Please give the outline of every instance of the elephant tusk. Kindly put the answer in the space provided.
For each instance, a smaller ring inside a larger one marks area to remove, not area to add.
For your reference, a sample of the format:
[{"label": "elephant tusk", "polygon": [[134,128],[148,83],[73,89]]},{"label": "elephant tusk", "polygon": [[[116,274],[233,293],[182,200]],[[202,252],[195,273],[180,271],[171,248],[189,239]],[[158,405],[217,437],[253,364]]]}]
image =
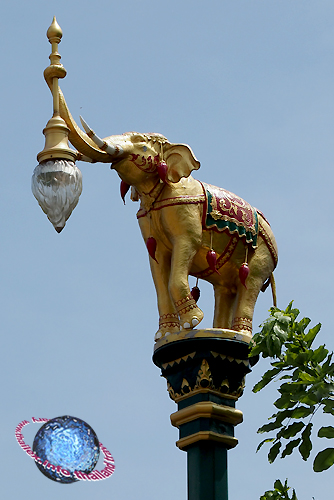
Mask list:
[{"label": "elephant tusk", "polygon": [[109,144],[98,136],[95,133],[88,125],[82,117],[80,115],[80,120],[83,127],[86,133],[101,150],[106,152],[108,154],[113,157],[123,154],[123,149],[121,146],[117,145],[111,145]]},{"label": "elephant tusk", "polygon": [[77,151],[76,154],[76,160],[78,161],[82,161],[92,163],[96,163],[96,160],[93,159]]}]

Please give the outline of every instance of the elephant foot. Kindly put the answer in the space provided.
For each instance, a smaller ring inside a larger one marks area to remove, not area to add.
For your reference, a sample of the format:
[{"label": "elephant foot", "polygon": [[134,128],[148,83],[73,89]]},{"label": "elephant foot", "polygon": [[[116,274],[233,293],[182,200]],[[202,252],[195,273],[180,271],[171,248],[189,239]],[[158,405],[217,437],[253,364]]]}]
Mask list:
[{"label": "elephant foot", "polygon": [[180,320],[180,329],[192,329],[198,325],[202,320],[204,316],[203,312],[201,310],[197,305],[191,294],[177,302],[176,301],[175,305],[177,309]]},{"label": "elephant foot", "polygon": [[237,332],[248,336],[252,339],[252,320],[248,318],[244,317],[235,317],[232,324],[232,330],[237,331]]},{"label": "elephant foot", "polygon": [[170,314],[165,314],[160,316],[159,319],[159,329],[156,333],[154,338],[155,340],[156,341],[165,336],[167,336],[172,333],[176,333],[176,332],[180,331],[180,326],[178,316],[175,312]]}]

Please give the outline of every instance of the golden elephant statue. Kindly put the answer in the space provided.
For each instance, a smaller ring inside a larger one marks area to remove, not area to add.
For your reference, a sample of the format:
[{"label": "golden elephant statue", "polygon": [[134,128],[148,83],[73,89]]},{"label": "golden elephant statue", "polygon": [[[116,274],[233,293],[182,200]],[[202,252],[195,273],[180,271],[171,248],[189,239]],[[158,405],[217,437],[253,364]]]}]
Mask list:
[{"label": "golden elephant statue", "polygon": [[172,144],[161,134],[143,134],[132,132],[100,139],[81,119],[85,133],[75,123],[60,90],[60,113],[70,130],[69,140],[78,151],[77,160],[111,162],[111,168],[115,170],[121,179],[121,193],[123,198],[131,185],[131,197],[133,201],[141,201],[137,216],[141,231],[149,252],[151,270],[156,290],[159,313],[159,327],[155,336],[156,340],[184,329],[191,330],[203,320],[203,314],[189,288],[188,276],[192,275],[210,282],[214,286],[215,300],[213,327],[242,333],[250,340],[252,333],[252,321],[254,308],[259,292],[271,281],[274,289],[272,273],[277,263],[277,246],[270,226],[263,214],[234,194],[222,189],[202,183],[191,176],[191,172],[201,166],[189,146],[182,144]]}]

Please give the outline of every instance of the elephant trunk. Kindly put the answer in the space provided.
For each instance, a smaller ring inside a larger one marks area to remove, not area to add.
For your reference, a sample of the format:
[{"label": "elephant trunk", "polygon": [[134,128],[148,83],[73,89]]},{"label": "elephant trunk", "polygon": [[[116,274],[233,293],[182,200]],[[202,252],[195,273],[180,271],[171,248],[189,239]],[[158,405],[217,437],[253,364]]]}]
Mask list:
[{"label": "elephant trunk", "polygon": [[[62,92],[59,87],[59,109],[60,115],[64,120],[70,131],[69,134],[69,140],[71,143],[79,152],[78,159],[85,161],[110,163],[122,152],[122,148],[118,145],[110,146],[104,141],[98,138],[94,133],[89,136],[78,127],[69,110]],[[52,76],[47,68],[44,73],[44,76],[47,84],[52,92]]]}]

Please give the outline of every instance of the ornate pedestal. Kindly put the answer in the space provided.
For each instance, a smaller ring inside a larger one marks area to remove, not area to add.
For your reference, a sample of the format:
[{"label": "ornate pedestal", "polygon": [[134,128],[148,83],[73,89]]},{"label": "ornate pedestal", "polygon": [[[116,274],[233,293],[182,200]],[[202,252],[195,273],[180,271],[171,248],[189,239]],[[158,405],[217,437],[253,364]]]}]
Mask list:
[{"label": "ornate pedestal", "polygon": [[161,370],[162,376],[166,378],[169,395],[178,405],[178,411],[171,415],[171,424],[179,429],[179,439],[176,444],[182,450],[187,451],[188,471],[188,500],[228,500],[227,477],[227,450],[236,446],[238,441],[234,436],[234,426],[243,421],[242,411],[235,409],[235,402],[242,395],[245,382],[245,376],[258,359],[248,359],[250,337],[230,330],[214,329],[184,331],[164,337],[156,343],[152,360]]}]

